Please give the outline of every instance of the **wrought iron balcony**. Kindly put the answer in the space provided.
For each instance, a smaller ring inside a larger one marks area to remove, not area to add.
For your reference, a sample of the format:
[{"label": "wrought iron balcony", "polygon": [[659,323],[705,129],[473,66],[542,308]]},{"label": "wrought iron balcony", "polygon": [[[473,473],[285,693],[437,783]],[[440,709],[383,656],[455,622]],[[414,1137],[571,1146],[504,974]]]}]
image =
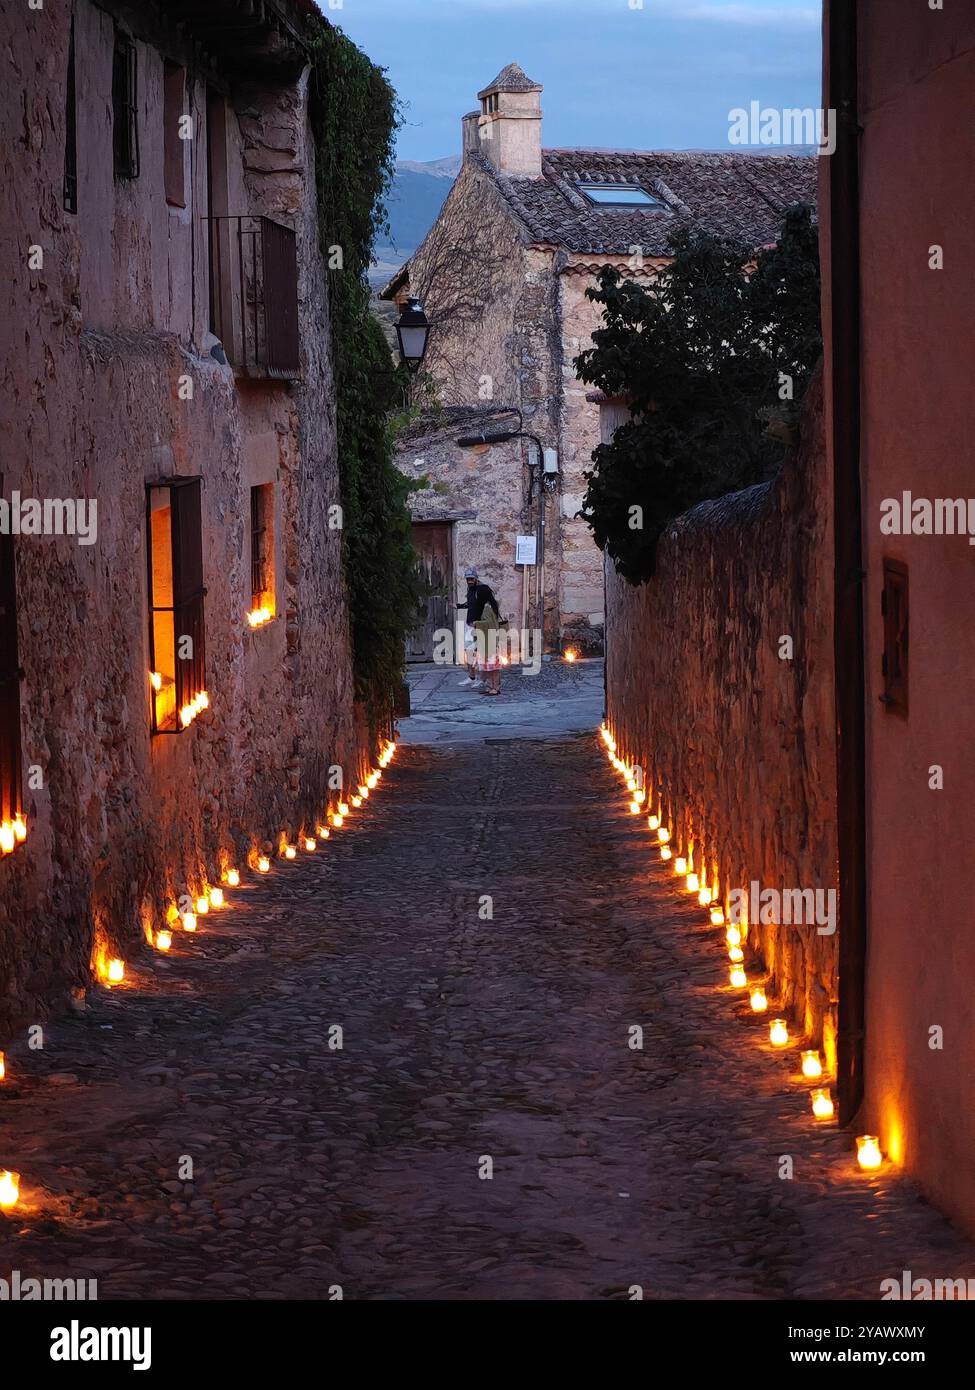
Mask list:
[{"label": "wrought iron balcony", "polygon": [[294,230],[263,216],[238,215],[209,217],[211,329],[221,341],[232,366],[239,375],[291,379],[299,375],[298,291],[296,237]]}]

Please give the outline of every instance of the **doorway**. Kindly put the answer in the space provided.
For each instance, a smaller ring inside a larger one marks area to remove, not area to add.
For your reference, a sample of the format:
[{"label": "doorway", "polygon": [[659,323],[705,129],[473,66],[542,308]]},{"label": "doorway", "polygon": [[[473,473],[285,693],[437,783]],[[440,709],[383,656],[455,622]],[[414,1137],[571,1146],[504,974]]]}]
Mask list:
[{"label": "doorway", "polygon": [[435,634],[445,629],[453,632],[456,617],[452,555],[452,524],[448,522],[415,522],[412,527],[412,541],[418,557],[420,575],[426,585],[427,595],[419,622],[406,641],[406,658],[408,662],[428,662],[433,661]]}]

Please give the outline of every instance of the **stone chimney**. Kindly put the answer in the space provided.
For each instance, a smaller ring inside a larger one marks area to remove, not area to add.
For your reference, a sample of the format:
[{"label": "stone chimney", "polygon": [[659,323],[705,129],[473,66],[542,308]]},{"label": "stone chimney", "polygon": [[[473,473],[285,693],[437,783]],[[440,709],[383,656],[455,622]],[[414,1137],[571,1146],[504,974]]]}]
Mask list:
[{"label": "stone chimney", "polygon": [[478,127],[480,150],[502,174],[515,176],[540,176],[542,171],[541,130],[542,114],[540,104],[541,85],[531,81],[517,64],[513,63],[505,67],[492,83],[477,94],[481,104]]},{"label": "stone chimney", "polygon": [[465,160],[471,152],[476,152],[479,148],[479,137],[478,126],[481,116],[480,109],[466,114],[462,119],[463,142],[462,146],[463,156]]}]

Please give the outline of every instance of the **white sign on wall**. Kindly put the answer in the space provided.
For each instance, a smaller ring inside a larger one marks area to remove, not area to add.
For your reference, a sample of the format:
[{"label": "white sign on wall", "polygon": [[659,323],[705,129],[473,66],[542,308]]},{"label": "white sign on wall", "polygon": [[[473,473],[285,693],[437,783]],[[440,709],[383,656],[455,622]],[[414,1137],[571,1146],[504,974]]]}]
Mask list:
[{"label": "white sign on wall", "polygon": [[537,538],[533,535],[519,535],[516,539],[516,550],[515,561],[516,565],[527,565],[532,566],[536,564],[537,544]]}]

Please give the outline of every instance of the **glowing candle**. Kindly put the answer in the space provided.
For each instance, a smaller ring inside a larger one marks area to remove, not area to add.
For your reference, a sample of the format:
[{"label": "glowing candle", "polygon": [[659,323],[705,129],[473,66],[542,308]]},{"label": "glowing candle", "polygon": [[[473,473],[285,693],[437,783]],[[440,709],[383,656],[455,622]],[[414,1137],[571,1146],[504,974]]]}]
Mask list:
[{"label": "glowing candle", "polygon": [[803,1076],[814,1080],[821,1077],[823,1070],[818,1050],[810,1050],[801,1052],[801,1068]]},{"label": "glowing candle", "polygon": [[770,1023],[769,1036],[769,1040],[772,1046],[777,1047],[782,1047],[787,1045],[789,1041],[789,1037],[787,1025],[783,1018],[773,1019]]},{"label": "glowing candle", "polygon": [[196,711],[193,706],[188,704],[183,707],[180,712],[180,719],[184,728],[189,726],[195,717]]},{"label": "glowing candle", "polygon": [[629,812],[633,815],[638,815],[641,810],[640,802],[634,798],[629,803]]},{"label": "glowing candle", "polygon": [[258,858],[257,865],[258,871],[263,874],[268,873],[270,869],[270,861],[267,857],[262,855]]},{"label": "glowing candle", "polygon": [[700,906],[707,906],[711,903],[713,895],[711,889],[704,887],[699,890],[698,899]]},{"label": "glowing candle", "polygon": [[333,827],[339,828],[343,825],[344,817],[341,813],[332,813],[331,818]]},{"label": "glowing candle", "polygon": [[715,926],[724,924],[724,913],[722,907],[718,906],[712,908],[710,912],[710,921]]},{"label": "glowing candle", "polygon": [[870,1135],[857,1136],[856,1142],[857,1146],[857,1158],[860,1167],[866,1170],[878,1169],[882,1163],[882,1154],[880,1149],[878,1136]]},{"label": "glowing candle", "polygon": [[206,690],[202,690],[197,695],[196,700],[199,708],[204,709],[209,708],[209,697]]},{"label": "glowing candle", "polygon": [[699,878],[697,874],[693,872],[687,874],[686,883],[687,891],[694,893],[698,892],[699,888]]},{"label": "glowing candle", "polygon": [[650,830],[658,830],[660,823],[659,817],[655,815],[648,815],[648,826]]},{"label": "glowing candle", "polygon": [[4,854],[12,852],[15,847],[16,841],[12,824],[5,821],[0,826],[0,849]]},{"label": "glowing candle", "polygon": [[687,872],[687,861],[685,857],[679,856],[674,860],[674,870],[677,875],[684,876]]},{"label": "glowing candle", "polygon": [[16,1205],[19,1197],[20,1173],[4,1170],[0,1175],[0,1208],[9,1209]]},{"label": "glowing candle", "polygon": [[564,654],[564,658],[566,662],[571,663],[575,662],[577,658],[577,652],[572,648],[567,648]]},{"label": "glowing candle", "polygon": [[285,846],[284,853],[285,858],[289,860],[294,860],[296,856],[296,848],[290,844]]},{"label": "glowing candle", "polygon": [[361,806],[362,802],[362,798],[358,795],[354,795],[351,799],[351,803],[353,808],[357,809]]},{"label": "glowing candle", "polygon": [[742,938],[740,928],[732,924],[728,926],[725,935],[726,942],[731,946],[737,946],[741,944]]},{"label": "glowing candle", "polygon": [[766,1011],[768,1006],[767,999],[763,989],[757,988],[751,993],[750,1000],[750,1005],[753,1012],[762,1013]]},{"label": "glowing candle", "polygon": [[184,930],[191,933],[196,931],[197,927],[197,918],[194,912],[188,911],[181,914],[182,925]]},{"label": "glowing candle", "polygon": [[154,671],[150,673],[150,680],[154,690],[159,691],[162,686],[162,674]]},{"label": "glowing candle", "polygon": [[660,856],[662,860],[669,861],[672,856],[672,852],[667,845],[662,845],[660,849]]},{"label": "glowing candle", "polygon": [[227,884],[231,887],[235,887],[239,886],[240,880],[240,875],[238,870],[234,869],[227,870],[226,878]]},{"label": "glowing candle", "polygon": [[316,826],[316,833],[319,839],[327,839],[330,833],[327,826],[320,824]]},{"label": "glowing candle", "polygon": [[344,817],[349,815],[350,811],[349,805],[345,802],[338,802],[338,811],[340,815]]},{"label": "glowing candle", "polygon": [[646,799],[646,794],[642,789],[638,789],[634,794],[634,799],[642,806]]},{"label": "glowing candle", "polygon": [[197,898],[195,906],[198,915],[207,915],[210,908],[210,902],[208,896],[201,896]]},{"label": "glowing candle", "polygon": [[729,980],[731,985],[736,988],[743,988],[747,986],[747,976],[743,966],[739,964],[732,965],[729,975]]},{"label": "glowing candle", "polygon": [[209,890],[209,902],[212,907],[217,908],[224,906],[224,893],[221,887],[214,887]]},{"label": "glowing candle", "polygon": [[730,960],[734,963],[741,963],[744,959],[744,953],[740,946],[734,945],[729,947],[728,955]]},{"label": "glowing candle", "polygon": [[113,958],[109,960],[107,970],[107,980],[112,983],[117,983],[122,981],[124,977],[124,964],[122,960],[117,958]]},{"label": "glowing candle", "polygon": [[375,789],[379,780],[379,774],[375,772],[372,772],[367,779],[367,785],[370,790]]},{"label": "glowing candle", "polygon": [[635,779],[631,776],[627,776],[626,781],[626,785],[628,790],[635,793],[637,786]]},{"label": "glowing candle", "polygon": [[158,950],[165,952],[170,950],[172,943],[172,935],[170,931],[166,930],[161,930],[156,934],[155,943]]},{"label": "glowing candle", "polygon": [[365,783],[358,786],[358,792],[362,799],[367,799],[369,794],[369,788]]},{"label": "glowing candle", "polygon": [[310,837],[305,837],[304,842],[304,847],[307,852],[314,852],[317,848],[317,839]]},{"label": "glowing candle", "polygon": [[667,844],[671,837],[669,829],[664,826],[660,826],[658,830],[658,841],[662,844]]},{"label": "glowing candle", "polygon": [[834,1105],[829,1090],[824,1088],[812,1089],[811,1098],[812,1111],[815,1118],[820,1119],[831,1119],[834,1114]]}]

